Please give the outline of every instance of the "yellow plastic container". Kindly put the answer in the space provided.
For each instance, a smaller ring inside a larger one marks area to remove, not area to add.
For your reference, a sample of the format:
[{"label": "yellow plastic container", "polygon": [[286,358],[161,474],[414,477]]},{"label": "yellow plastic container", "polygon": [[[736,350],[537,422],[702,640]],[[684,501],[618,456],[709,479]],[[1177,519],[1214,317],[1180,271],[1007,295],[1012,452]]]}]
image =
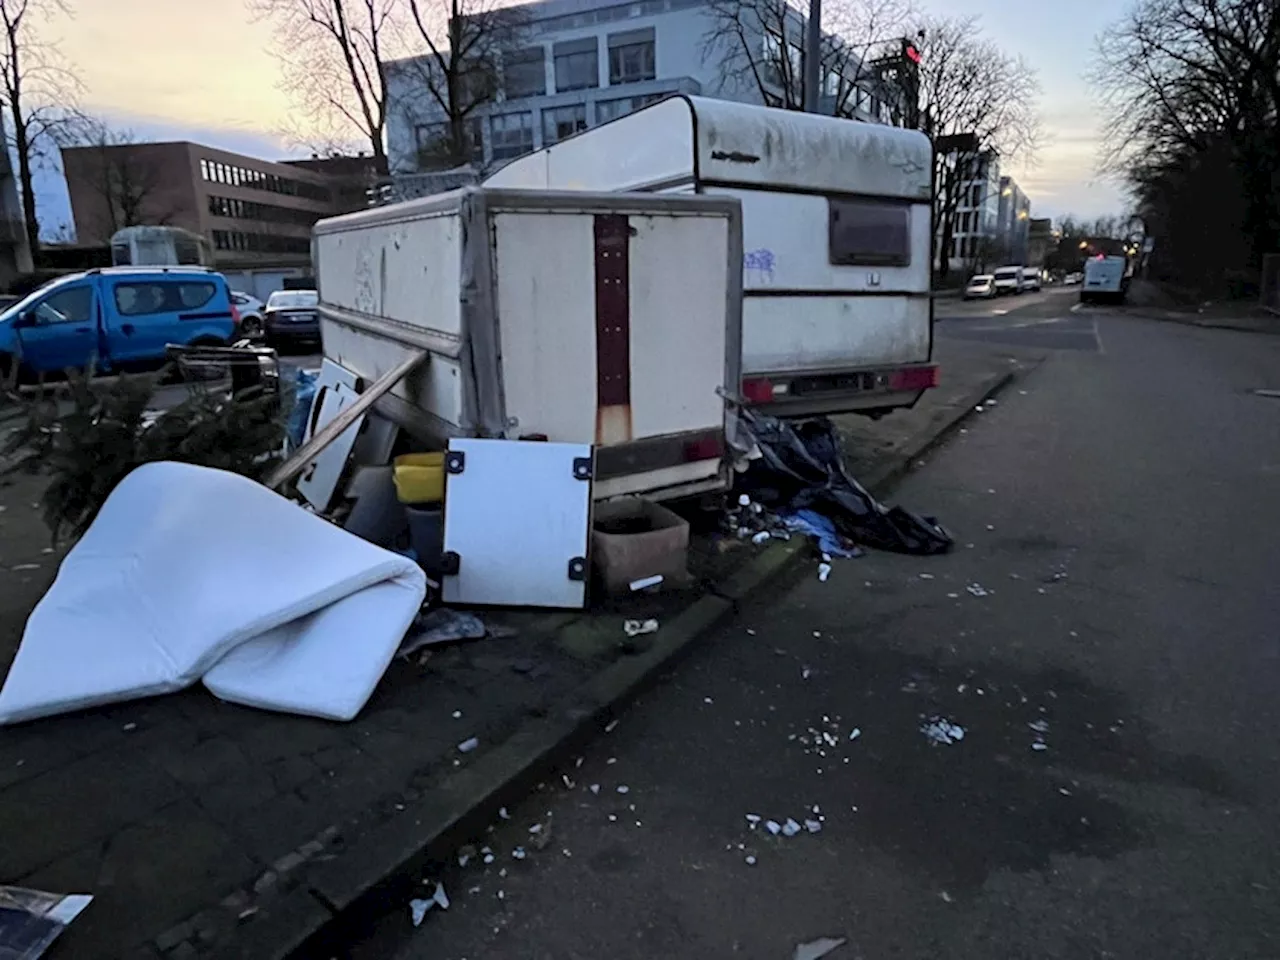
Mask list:
[{"label": "yellow plastic container", "polygon": [[438,503],[444,499],[445,484],[444,475],[444,452],[408,454],[396,457],[393,462],[393,479],[399,501],[406,504]]}]

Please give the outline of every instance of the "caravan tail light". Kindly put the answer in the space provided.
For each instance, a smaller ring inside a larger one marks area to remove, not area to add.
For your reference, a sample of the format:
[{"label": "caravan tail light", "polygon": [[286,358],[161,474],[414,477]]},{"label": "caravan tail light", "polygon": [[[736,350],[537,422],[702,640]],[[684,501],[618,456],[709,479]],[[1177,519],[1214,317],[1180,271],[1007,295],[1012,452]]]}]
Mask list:
[{"label": "caravan tail light", "polygon": [[770,403],[773,399],[774,393],[773,384],[766,378],[750,378],[742,380],[742,395],[749,403]]},{"label": "caravan tail light", "polygon": [[935,364],[897,370],[891,374],[889,380],[889,386],[892,391],[909,391],[930,389],[939,386],[939,367]]}]

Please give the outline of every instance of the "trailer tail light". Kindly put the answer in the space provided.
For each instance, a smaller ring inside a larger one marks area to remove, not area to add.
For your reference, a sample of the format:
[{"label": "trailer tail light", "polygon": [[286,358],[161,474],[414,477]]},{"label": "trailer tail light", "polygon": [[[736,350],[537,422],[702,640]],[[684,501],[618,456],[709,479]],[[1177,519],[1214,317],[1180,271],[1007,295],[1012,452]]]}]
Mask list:
[{"label": "trailer tail light", "polygon": [[745,400],[751,403],[761,404],[772,402],[774,394],[773,384],[766,378],[749,378],[743,380],[741,392]]},{"label": "trailer tail light", "polygon": [[939,383],[939,367],[935,364],[921,366],[898,370],[890,374],[889,385],[891,391],[910,391],[923,390],[937,387]]},{"label": "trailer tail light", "polygon": [[723,456],[725,449],[724,441],[721,433],[716,433],[702,436],[687,442],[684,447],[684,462],[690,463],[719,458]]}]

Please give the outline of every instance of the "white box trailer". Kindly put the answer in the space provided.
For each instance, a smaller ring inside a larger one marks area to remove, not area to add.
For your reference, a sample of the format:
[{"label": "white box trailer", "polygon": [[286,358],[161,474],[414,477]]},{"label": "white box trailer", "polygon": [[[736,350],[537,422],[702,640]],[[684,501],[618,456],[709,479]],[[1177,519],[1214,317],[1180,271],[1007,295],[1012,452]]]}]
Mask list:
[{"label": "white box trailer", "polygon": [[487,179],[487,186],[515,188],[683,192],[739,198],[744,221],[743,396],[774,414],[797,416],[855,410],[874,413],[912,404],[938,380],[932,357],[933,310],[930,291],[932,146],[922,133],[893,127],[699,97],[675,96],[511,162]]},{"label": "white box trailer", "polygon": [[451,437],[530,438],[595,446],[595,499],[638,493],[657,499],[725,488],[729,479],[725,429],[736,422],[721,395],[740,381],[742,214],[734,198],[468,189],[337,217],[316,224],[313,241],[324,357],[372,384],[423,349],[430,355],[372,407],[415,437],[421,447],[442,449]]}]

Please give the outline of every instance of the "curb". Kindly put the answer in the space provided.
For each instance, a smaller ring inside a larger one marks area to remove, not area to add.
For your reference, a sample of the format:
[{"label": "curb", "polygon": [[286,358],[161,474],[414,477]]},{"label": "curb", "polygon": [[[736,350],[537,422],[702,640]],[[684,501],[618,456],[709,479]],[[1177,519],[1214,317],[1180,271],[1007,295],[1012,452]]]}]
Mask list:
[{"label": "curb", "polygon": [[[329,957],[346,938],[344,930],[358,931],[362,920],[401,900],[395,892],[429,863],[447,858],[455,846],[493,822],[501,805],[518,801],[549,767],[590,741],[640,694],[654,685],[696,642],[733,615],[746,600],[793,569],[807,552],[807,542],[797,539],[771,545],[664,625],[648,649],[610,664],[580,686],[544,716],[531,719],[506,741],[491,749],[389,823],[370,832],[355,847],[310,869],[304,885],[262,909],[213,955],[218,960],[288,960],[298,954]],[[924,453],[942,443],[980,404],[1012,383],[1017,371],[1008,370],[988,379],[958,404],[946,418],[910,438],[891,462],[862,481],[869,491],[881,498]]]},{"label": "curb", "polygon": [[1207,329],[1226,330],[1243,333],[1267,335],[1280,335],[1280,317],[1276,320],[1274,328],[1259,326],[1247,326],[1232,322],[1198,318],[1198,316],[1182,315],[1175,311],[1135,308],[1125,311],[1129,316],[1161,322],[1168,322],[1181,325]]}]

